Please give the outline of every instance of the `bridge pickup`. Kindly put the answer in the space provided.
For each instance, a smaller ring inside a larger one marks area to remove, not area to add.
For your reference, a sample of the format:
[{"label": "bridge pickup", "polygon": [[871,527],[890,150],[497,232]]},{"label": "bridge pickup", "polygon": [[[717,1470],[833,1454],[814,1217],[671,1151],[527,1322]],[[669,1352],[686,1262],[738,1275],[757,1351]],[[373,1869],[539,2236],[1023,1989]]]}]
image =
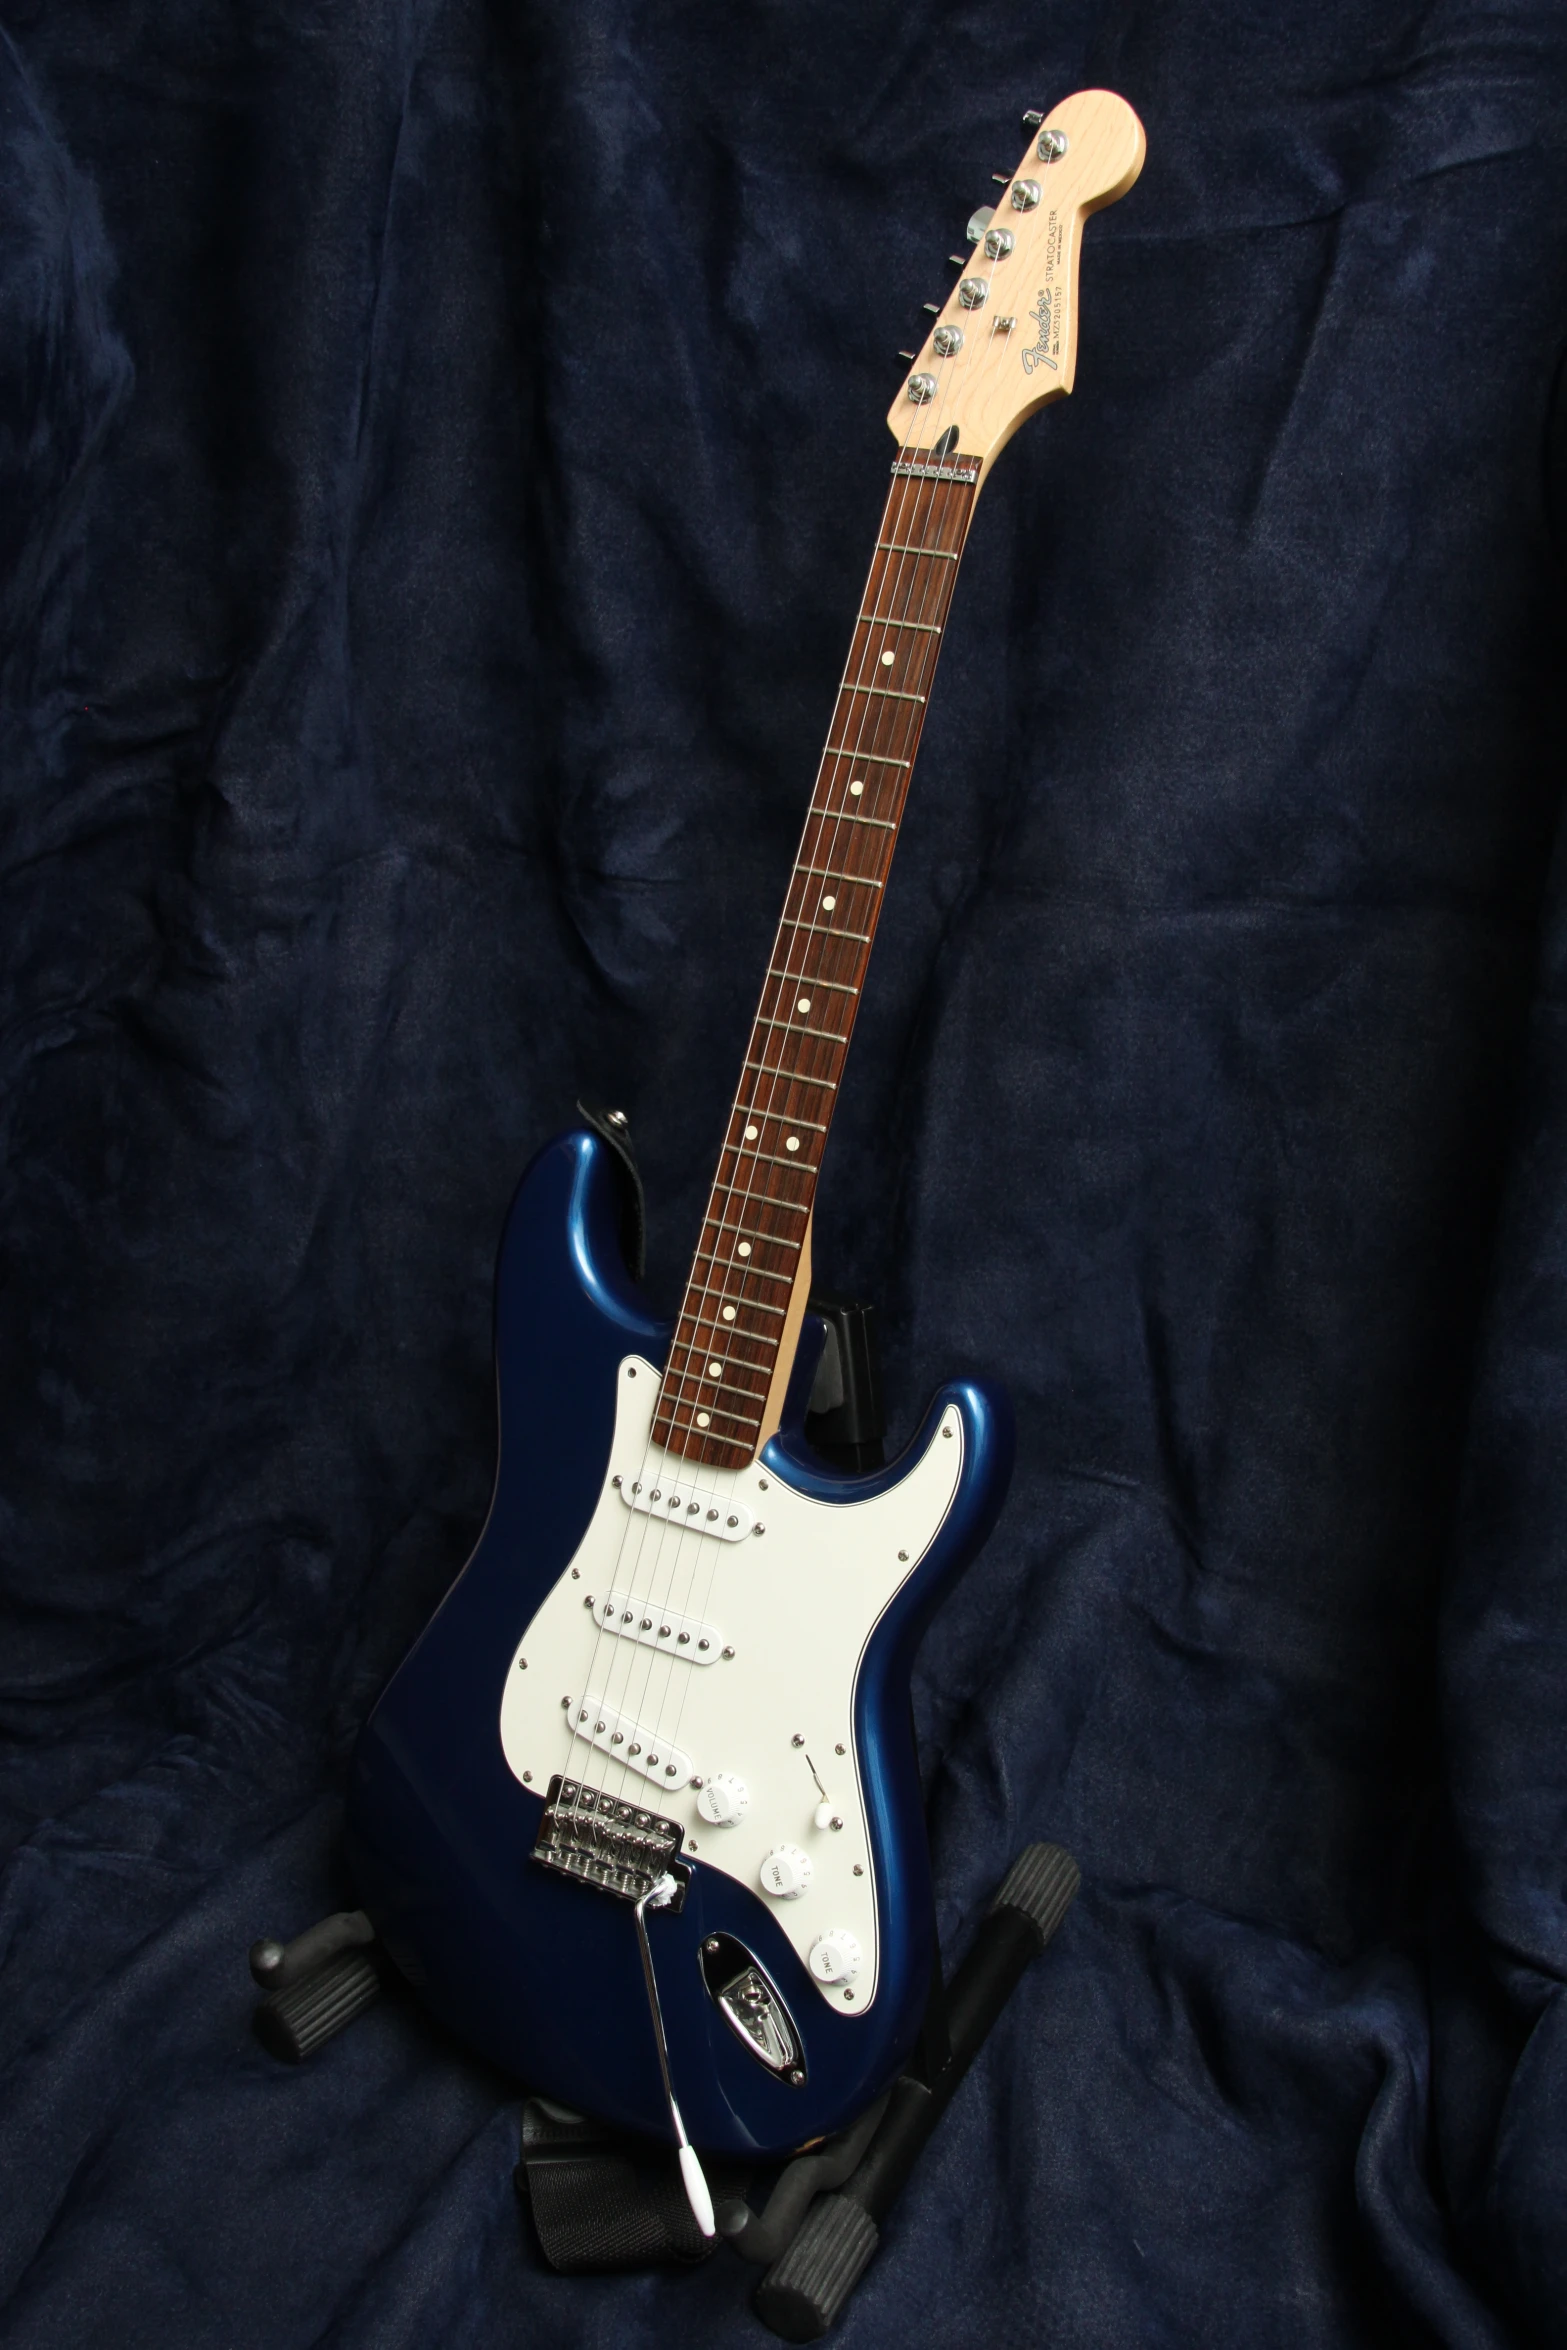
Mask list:
[{"label": "bridge pickup", "polygon": [[678,1526],[685,1531],[702,1533],[725,1542],[744,1541],[756,1524],[755,1512],[733,1497],[697,1489],[678,1479],[672,1484],[616,1475],[611,1481],[629,1508]]},{"label": "bridge pickup", "polygon": [[569,1718],[574,1734],[611,1754],[618,1761],[656,1782],[665,1792],[673,1793],[687,1786],[695,1769],[689,1756],[590,1694],[570,1708]]},{"label": "bridge pickup", "polygon": [[684,1834],[677,1822],[557,1774],[552,1779],[532,1857],[540,1863],[630,1901],[641,1900],[666,1874],[675,1877],[678,1891],[668,1905],[673,1912],[681,1907],[691,1871],[677,1860]]},{"label": "bridge pickup", "polygon": [[594,1614],[603,1629],[651,1647],[663,1649],[692,1664],[707,1665],[717,1661],[724,1649],[724,1635],[712,1624],[661,1608],[633,1594],[613,1592],[601,1602],[594,1602]]}]

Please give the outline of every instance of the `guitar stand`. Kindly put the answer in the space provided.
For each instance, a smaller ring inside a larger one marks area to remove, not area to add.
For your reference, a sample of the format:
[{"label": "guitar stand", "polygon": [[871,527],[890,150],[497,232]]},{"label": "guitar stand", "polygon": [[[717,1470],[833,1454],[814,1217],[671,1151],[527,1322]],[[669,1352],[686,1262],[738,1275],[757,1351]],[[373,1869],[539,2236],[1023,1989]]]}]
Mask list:
[{"label": "guitar stand", "polygon": [[[673,2148],[633,2141],[537,2096],[524,2101],[516,2187],[529,2209],[545,2260],[560,2274],[600,2273],[700,2264],[723,2242],[763,2270],[752,2301],[760,2321],[784,2341],[814,2341],[831,2329],[879,2245],[881,2228],[956,2090],[1030,1963],[1050,1941],[1076,1894],[1079,1869],[1062,1847],[1028,1846],[1007,1874],[950,1985],[942,1986],[939,1960],[920,2040],[900,2076],[849,2128],[785,2163],[760,2211],[747,2200],[749,2171],[734,2160],[707,2159],[719,2236],[704,2239],[692,2215]],[[262,1991],[254,2027],[271,2054],[299,2063],[353,2021],[381,1994],[385,1964],[364,1911],[329,1916],[288,1943],[261,1939],[249,1951],[252,1976]],[[873,1308],[818,1292],[808,1306],[827,1328],[805,1425],[808,1439],[827,1459],[856,1472],[882,1465],[884,1428]],[[624,1240],[628,1261],[640,1271],[642,1224],[640,1185],[623,1114],[583,1102],[578,1107],[615,1150],[627,1175]]]}]

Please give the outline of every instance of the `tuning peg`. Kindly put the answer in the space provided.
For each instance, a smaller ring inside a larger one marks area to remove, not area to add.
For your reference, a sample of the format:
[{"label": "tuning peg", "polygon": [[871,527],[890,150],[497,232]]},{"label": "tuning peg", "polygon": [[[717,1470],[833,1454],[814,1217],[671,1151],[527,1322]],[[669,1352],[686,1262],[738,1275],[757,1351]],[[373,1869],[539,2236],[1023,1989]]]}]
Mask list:
[{"label": "tuning peg", "polygon": [[929,314],[933,316],[939,316],[941,313],[941,306],[936,304],[928,302],[921,306]]},{"label": "tuning peg", "polygon": [[978,244],[988,228],[994,216],[992,207],[982,206],[972,214],[967,224],[965,233],[969,243],[973,245]]},{"label": "tuning peg", "polygon": [[948,257],[951,264],[961,268],[967,266],[966,256],[952,254]]},{"label": "tuning peg", "polygon": [[1022,127],[1027,131],[1037,130],[1042,124],[1045,116],[1041,110],[1031,109],[1023,113],[1022,120]]},{"label": "tuning peg", "polygon": [[896,354],[901,360],[907,363],[912,363],[916,355],[913,351],[900,351]]},{"label": "tuning peg", "polygon": [[991,176],[993,183],[999,186],[1009,186],[1012,175],[1008,173],[993,173]]}]

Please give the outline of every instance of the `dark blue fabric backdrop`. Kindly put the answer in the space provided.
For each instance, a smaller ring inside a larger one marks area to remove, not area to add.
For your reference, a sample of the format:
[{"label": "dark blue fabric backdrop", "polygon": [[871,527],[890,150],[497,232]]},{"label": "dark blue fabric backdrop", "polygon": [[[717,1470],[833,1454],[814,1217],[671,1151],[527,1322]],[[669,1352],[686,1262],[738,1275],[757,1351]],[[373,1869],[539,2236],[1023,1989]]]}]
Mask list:
[{"label": "dark blue fabric backdrop", "polygon": [[1552,866],[1563,778],[1563,578],[1551,517],[1552,392],[1567,327],[1567,12],[1545,0],[1131,6],[435,0],[7,0],[0,50],[3,1626],[0,1636],[0,2341],[19,2350],[761,2342],[727,2253],[696,2275],[579,2283],[545,2273],[513,2203],[517,2092],[392,2001],[298,2075],[253,2045],[245,1946],[347,1900],[338,1815],[348,1741],[481,1522],[491,1469],[490,1264],[511,1187],[585,1085],[631,1110],[650,1179],[652,1293],[675,1300],[885,488],[885,406],[969,210],[1020,151],[1019,110],[1101,81],[1146,119],[1144,178],[1087,236],[1078,395],[1024,430],[981,502],[818,1218],[820,1273],[882,1301],[896,1430],[946,1374],[997,1373],[1017,1398],[1021,1463],[1003,1523],[922,1653],[917,1692],[945,1935],[955,1951],[1013,1850],[1048,1835],[1079,1853],[1086,1887],[923,2162],[841,2338],[846,2345],[1528,2345],[1567,2342],[1567,874]]}]

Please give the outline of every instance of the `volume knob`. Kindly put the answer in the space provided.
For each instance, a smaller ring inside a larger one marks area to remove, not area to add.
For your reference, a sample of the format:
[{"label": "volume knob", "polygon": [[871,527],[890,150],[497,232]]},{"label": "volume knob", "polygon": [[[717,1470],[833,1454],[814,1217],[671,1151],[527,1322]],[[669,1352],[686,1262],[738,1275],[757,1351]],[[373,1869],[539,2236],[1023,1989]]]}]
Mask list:
[{"label": "volume knob", "polygon": [[784,1844],[774,1848],[765,1856],[759,1872],[761,1885],[768,1894],[779,1900],[795,1899],[804,1893],[813,1875],[813,1865],[807,1853],[792,1845]]},{"label": "volume knob", "polygon": [[736,1774],[721,1771],[708,1779],[697,1798],[697,1808],[703,1819],[714,1825],[729,1826],[737,1824],[749,1808],[749,1792],[746,1782]]}]

